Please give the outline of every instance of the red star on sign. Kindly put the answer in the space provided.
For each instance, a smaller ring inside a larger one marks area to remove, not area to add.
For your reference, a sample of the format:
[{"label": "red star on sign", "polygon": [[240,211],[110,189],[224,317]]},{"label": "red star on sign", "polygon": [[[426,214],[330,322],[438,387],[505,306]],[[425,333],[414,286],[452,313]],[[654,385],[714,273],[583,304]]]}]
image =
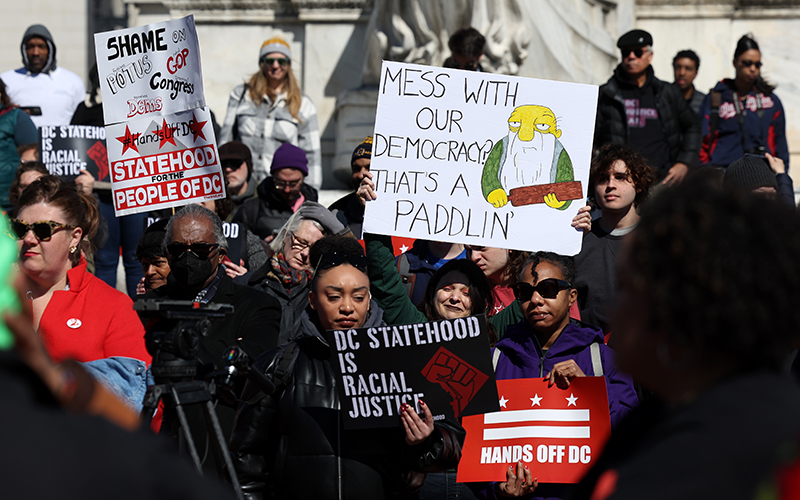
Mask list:
[{"label": "red star on sign", "polygon": [[123,144],[123,149],[122,154],[123,156],[128,149],[132,149],[139,154],[138,147],[136,142],[140,134],[138,133],[132,135],[127,124],[125,134],[126,135],[119,137],[115,138]]},{"label": "red star on sign", "polygon": [[198,122],[196,118],[194,111],[192,119],[189,125],[189,127],[193,135],[193,141],[194,143],[199,135],[205,141],[207,141],[203,131],[204,125],[209,121]]},{"label": "red star on sign", "polygon": [[165,119],[164,118],[161,130],[163,135],[160,140],[159,149],[161,149],[165,144],[170,143],[176,146],[174,135],[174,131],[170,128]]}]

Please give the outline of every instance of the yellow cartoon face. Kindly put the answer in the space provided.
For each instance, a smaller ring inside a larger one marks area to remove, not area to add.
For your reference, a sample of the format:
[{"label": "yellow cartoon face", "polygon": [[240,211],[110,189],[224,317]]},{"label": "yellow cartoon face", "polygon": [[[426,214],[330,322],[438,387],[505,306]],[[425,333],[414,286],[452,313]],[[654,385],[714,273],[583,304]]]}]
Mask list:
[{"label": "yellow cartoon face", "polygon": [[531,141],[534,137],[536,131],[542,134],[551,134],[558,138],[561,136],[561,130],[557,129],[557,125],[555,116],[549,108],[543,106],[533,105],[524,105],[516,108],[512,113],[508,121],[510,131],[516,133],[520,140],[525,141]]}]

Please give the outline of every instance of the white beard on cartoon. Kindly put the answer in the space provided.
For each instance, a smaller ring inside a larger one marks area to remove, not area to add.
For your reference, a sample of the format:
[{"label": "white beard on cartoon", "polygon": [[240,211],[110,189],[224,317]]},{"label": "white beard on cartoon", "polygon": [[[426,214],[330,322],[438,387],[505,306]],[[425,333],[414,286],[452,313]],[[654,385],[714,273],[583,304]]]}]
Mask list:
[{"label": "white beard on cartoon", "polygon": [[507,192],[518,187],[551,183],[551,171],[555,151],[556,137],[551,133],[543,134],[535,132],[532,140],[527,142],[519,139],[517,132],[508,132],[508,146],[505,151],[506,157],[501,170],[499,179],[503,188]]}]

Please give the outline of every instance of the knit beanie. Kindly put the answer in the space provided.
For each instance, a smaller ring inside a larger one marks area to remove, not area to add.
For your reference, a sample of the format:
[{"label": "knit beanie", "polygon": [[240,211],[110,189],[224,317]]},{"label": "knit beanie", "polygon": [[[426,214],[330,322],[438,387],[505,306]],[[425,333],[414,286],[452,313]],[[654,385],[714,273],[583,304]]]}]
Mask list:
[{"label": "knit beanie", "polygon": [[777,183],[775,175],[767,164],[763,159],[757,157],[746,155],[728,166],[723,179],[723,188],[731,190],[751,191],[763,187],[773,187],[777,189]]},{"label": "knit beanie", "polygon": [[301,171],[306,177],[308,174],[308,161],[305,152],[300,148],[289,143],[283,143],[274,153],[270,170],[271,176],[278,170],[286,168],[294,168]]},{"label": "knit beanie", "polygon": [[351,167],[355,162],[357,160],[363,158],[371,159],[372,150],[373,136],[368,136],[357,146],[353,152],[351,160]]},{"label": "knit beanie", "polygon": [[272,53],[279,53],[291,60],[291,51],[287,42],[280,38],[276,37],[265,41],[261,47],[259,55],[259,61],[266,55]]}]

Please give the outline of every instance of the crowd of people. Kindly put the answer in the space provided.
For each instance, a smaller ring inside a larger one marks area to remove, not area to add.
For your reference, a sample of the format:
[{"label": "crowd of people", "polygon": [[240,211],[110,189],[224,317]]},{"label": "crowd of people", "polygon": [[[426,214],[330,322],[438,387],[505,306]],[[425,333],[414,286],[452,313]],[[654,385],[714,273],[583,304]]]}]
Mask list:
[{"label": "crowd of people", "polygon": [[[761,51],[751,34],[740,38],[733,53],[734,78],[723,79],[705,95],[694,87],[701,60],[692,49],[673,57],[674,84],[657,79],[652,68],[654,37],[635,29],[618,38],[621,62],[600,90],[586,205],[578,209],[570,225],[584,241],[577,256],[421,240],[397,256],[390,237],[362,232],[366,205],[379,199],[370,170],[373,140],[368,136],[352,151],[352,192],[326,208],[318,202],[323,173],[316,109],[293,75],[291,46],[279,37],[265,40],[258,53],[258,71],[231,92],[218,143],[227,198],[165,211],[116,218],[110,194],[85,171],[70,183],[50,174],[38,157],[36,127],[71,124],[102,125],[102,101],[96,67],[87,92],[78,76],[56,65],[56,43],[45,26],[33,25],[25,32],[21,47],[23,67],[0,75],[0,193],[9,237],[0,243],[0,260],[11,270],[0,299],[7,309],[0,335],[0,384],[5,402],[0,433],[11,444],[44,429],[26,448],[55,457],[42,462],[28,456],[3,472],[20,484],[33,477],[24,467],[56,473],[66,483],[60,490],[46,484],[31,485],[27,497],[77,496],[75,461],[84,460],[106,476],[97,485],[137,484],[123,498],[225,498],[232,493],[213,480],[203,480],[138,424],[143,401],[179,368],[170,357],[155,359],[157,322],[141,311],[160,301],[185,301],[200,311],[232,306],[232,312],[212,318],[193,342],[181,332],[180,347],[192,349],[192,376],[215,378],[234,345],[254,362],[249,370],[261,375],[203,387],[217,397],[212,407],[195,405],[205,396],[166,393],[156,413],[148,399],[145,420],[199,456],[198,468],[225,471],[247,498],[311,499],[576,498],[592,499],[706,497],[756,498],[758,492],[784,483],[779,469],[800,457],[800,363],[794,359],[800,344],[800,226],[789,169],[785,113],[772,85],[761,76]],[[485,347],[497,380],[539,378],[565,389],[579,376],[605,379],[612,435],[580,484],[539,483],[535,464],[509,463],[504,481],[465,484],[455,481],[466,433],[457,418],[434,420],[435,407],[402,405],[394,428],[346,430],[326,331],[455,320],[480,315],[488,335]],[[451,36],[446,67],[478,72],[486,41],[476,29],[464,28]],[[208,453],[216,436],[205,429],[212,411],[231,462]],[[124,260],[127,294],[115,289],[119,256]],[[240,227],[238,238],[224,236],[230,223]]]}]

